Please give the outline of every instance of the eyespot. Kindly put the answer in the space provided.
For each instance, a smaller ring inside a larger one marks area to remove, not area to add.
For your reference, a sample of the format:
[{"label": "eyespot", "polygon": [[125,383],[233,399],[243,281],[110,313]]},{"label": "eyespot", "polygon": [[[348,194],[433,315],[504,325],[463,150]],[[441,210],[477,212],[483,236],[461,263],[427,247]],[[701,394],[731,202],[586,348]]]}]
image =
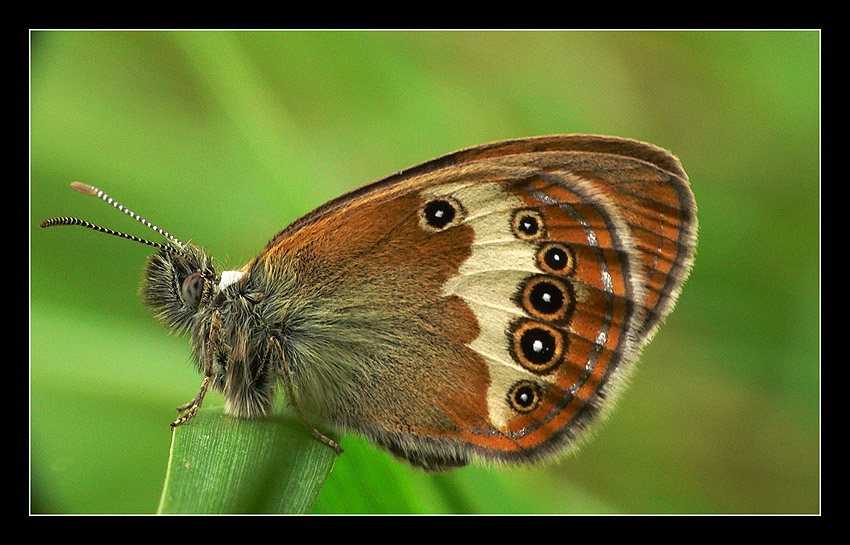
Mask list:
[{"label": "eyespot", "polygon": [[425,205],[420,208],[420,223],[426,230],[433,231],[442,231],[457,224],[462,220],[464,213],[463,207],[457,200],[451,197],[444,196],[428,201]]},{"label": "eyespot", "polygon": [[193,308],[197,308],[200,302],[204,287],[204,278],[200,272],[194,272],[185,278],[182,283],[181,292],[181,296],[185,304]]},{"label": "eyespot", "polygon": [[542,281],[534,284],[530,290],[528,299],[532,306],[538,311],[544,314],[552,314],[560,311],[563,306],[565,299],[562,290],[554,284],[546,281]]},{"label": "eyespot", "polygon": [[575,295],[571,284],[557,277],[539,275],[527,279],[522,288],[519,301],[524,310],[536,318],[548,321],[569,319],[575,306]]},{"label": "eyespot", "polygon": [[524,368],[538,375],[543,375],[552,372],[561,362],[566,349],[566,340],[564,334],[558,329],[547,324],[530,321],[521,321],[513,330],[511,334],[511,352],[517,362]]},{"label": "eyespot", "polygon": [[575,255],[572,249],[565,244],[558,242],[550,242],[543,245],[539,250],[537,254],[537,263],[539,268],[544,271],[562,275],[570,275],[575,271],[576,263]]},{"label": "eyespot", "polygon": [[538,240],[546,236],[545,224],[542,216],[537,210],[529,209],[523,209],[515,212],[512,218],[511,224],[512,230],[515,236],[523,240]]},{"label": "eyespot", "polygon": [[539,406],[542,399],[542,392],[540,387],[537,383],[530,381],[519,381],[512,386],[508,393],[507,399],[510,406],[516,411],[522,413],[532,412]]}]

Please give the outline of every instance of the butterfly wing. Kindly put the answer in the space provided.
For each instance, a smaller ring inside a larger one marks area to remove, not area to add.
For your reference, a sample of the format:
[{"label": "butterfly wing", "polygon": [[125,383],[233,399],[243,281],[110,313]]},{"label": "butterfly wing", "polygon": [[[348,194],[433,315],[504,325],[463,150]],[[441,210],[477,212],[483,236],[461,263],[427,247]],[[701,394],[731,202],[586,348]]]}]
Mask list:
[{"label": "butterfly wing", "polygon": [[685,175],[675,158],[660,149],[628,140],[576,135],[525,139],[480,146],[438,158],[335,199],[292,224],[274,238],[248,269],[289,287],[277,290],[282,342],[294,383],[293,403],[345,429],[360,431],[398,456],[426,469],[444,469],[476,458],[527,462],[564,449],[610,401],[639,352],[671,309],[690,268],[696,240],[695,204]]}]

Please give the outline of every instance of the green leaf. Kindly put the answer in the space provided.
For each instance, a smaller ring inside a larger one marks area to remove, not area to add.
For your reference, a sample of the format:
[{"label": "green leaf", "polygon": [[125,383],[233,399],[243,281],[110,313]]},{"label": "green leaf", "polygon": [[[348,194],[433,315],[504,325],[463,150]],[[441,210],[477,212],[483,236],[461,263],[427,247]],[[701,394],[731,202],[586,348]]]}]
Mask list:
[{"label": "green leaf", "polygon": [[238,420],[225,415],[222,408],[202,410],[189,422],[174,430],[165,483],[158,510],[159,514],[220,513],[304,513],[309,512],[327,476],[333,468],[336,452],[327,445],[315,439],[301,422],[279,417],[253,421]]}]

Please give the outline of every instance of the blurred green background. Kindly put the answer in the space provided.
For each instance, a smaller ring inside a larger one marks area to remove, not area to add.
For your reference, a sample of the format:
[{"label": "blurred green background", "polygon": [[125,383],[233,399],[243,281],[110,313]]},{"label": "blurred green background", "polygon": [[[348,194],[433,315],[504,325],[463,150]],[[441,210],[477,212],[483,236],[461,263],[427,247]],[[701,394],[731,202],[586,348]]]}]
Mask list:
[{"label": "blurred green background", "polygon": [[[314,508],[316,513],[814,513],[820,511],[819,223],[820,189],[820,36],[819,32],[35,32],[31,34],[30,153],[30,433],[31,511],[59,513],[154,513],[164,479],[175,406],[194,396],[200,379],[190,364],[189,340],[168,334],[139,302],[137,290],[148,247],[76,228],[38,229],[42,218],[73,214],[99,224],[156,239],[156,235],[101,202],[68,190],[73,179],[94,185],[181,238],[197,241],[231,269],[242,265],[287,223],[340,193],[453,150],[496,140],[554,133],[584,132],[634,137],[672,150],[687,169],[699,206],[700,236],[696,265],[675,310],[646,352],[617,408],[584,448],[558,462],[520,470],[466,468],[447,475],[427,476],[405,467],[352,435],[341,439],[347,451],[337,462]],[[208,406],[221,405],[221,396],[210,396]]]}]

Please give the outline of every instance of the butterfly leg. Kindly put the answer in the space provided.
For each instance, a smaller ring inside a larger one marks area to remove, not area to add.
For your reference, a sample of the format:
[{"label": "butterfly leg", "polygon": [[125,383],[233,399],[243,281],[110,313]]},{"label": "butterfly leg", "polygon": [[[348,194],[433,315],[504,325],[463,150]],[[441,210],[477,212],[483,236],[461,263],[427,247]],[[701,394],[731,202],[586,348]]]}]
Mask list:
[{"label": "butterfly leg", "polygon": [[[327,445],[335,449],[338,455],[341,455],[344,451],[338,443],[325,435],[310,424],[307,418],[303,415],[295,404],[291,403],[296,413],[306,427],[310,428],[313,436],[318,440]],[[284,382],[289,400],[293,400],[293,390],[288,367],[285,360],[282,348],[278,340],[274,336],[270,336],[269,340],[275,345],[282,362],[282,371]]]},{"label": "butterfly leg", "polygon": [[176,408],[180,413],[189,410],[182,416],[170,424],[173,429],[193,418],[200,408],[206,393],[212,380],[213,372],[213,355],[218,352],[221,326],[221,314],[217,309],[213,314],[210,325],[209,342],[207,347],[204,374],[200,388],[198,393],[193,400]]},{"label": "butterfly leg", "polygon": [[266,343],[259,365],[251,381],[251,385],[252,385],[258,382],[262,376],[266,368],[270,361],[271,355],[271,351],[274,343],[273,342],[274,336],[269,336]]}]

